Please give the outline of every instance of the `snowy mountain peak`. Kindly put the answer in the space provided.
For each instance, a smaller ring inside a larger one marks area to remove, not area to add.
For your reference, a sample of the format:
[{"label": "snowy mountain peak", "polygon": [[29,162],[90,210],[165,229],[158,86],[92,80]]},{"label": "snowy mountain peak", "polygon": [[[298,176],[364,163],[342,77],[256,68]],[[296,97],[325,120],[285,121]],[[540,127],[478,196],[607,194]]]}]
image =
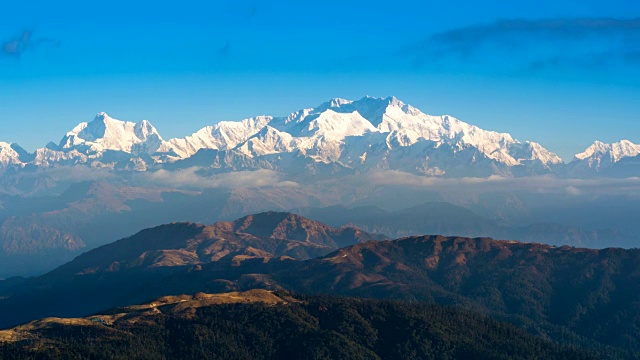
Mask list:
[{"label": "snowy mountain peak", "polygon": [[334,98],[327,103],[329,108],[337,107],[341,107],[340,106],[353,103],[353,102],[354,101],[341,98]]},{"label": "snowy mountain peak", "polygon": [[191,135],[184,138],[175,138],[166,142],[159,148],[159,152],[174,154],[178,158],[187,158],[193,155],[202,149],[209,149],[226,150],[231,149],[246,141],[272,121],[273,118],[269,116],[259,116],[239,121],[222,121],[212,126],[208,126],[201,129]]},{"label": "snowy mountain peak", "polygon": [[400,107],[404,107],[406,104],[401,101],[394,96],[389,96],[391,97],[388,97],[384,100],[391,106]]},{"label": "snowy mountain peak", "polygon": [[128,122],[115,119],[102,111],[95,116],[94,120],[88,123],[84,122],[78,125],[64,136],[60,143],[59,148],[64,149],[82,149],[91,152],[99,153],[107,150],[116,151],[121,151],[129,153],[141,153],[139,152],[151,153],[155,152],[162,143],[162,139],[158,132],[149,122],[145,120],[139,123]]},{"label": "snowy mountain peak", "polygon": [[140,139],[146,139],[151,136],[156,135],[160,138],[160,136],[155,128],[150,122],[146,120],[143,120],[139,123],[135,124],[134,128],[134,132],[136,136]]},{"label": "snowy mountain peak", "polygon": [[513,151],[513,157],[520,163],[527,161],[539,161],[543,166],[560,165],[564,163],[562,158],[555,154],[551,152],[538,143],[534,142],[526,141],[522,146],[522,152]]},{"label": "snowy mountain peak", "polygon": [[25,156],[23,155],[27,152],[16,144],[9,143],[5,142],[0,142],[0,165],[4,166],[11,165],[20,165],[24,163],[21,159],[21,156]]},{"label": "snowy mountain peak", "polygon": [[267,125],[256,134],[249,139],[245,143],[238,147],[238,151],[249,157],[253,157],[280,153],[291,152],[295,150],[296,140],[289,134],[278,130],[268,125]]},{"label": "snowy mountain peak", "polygon": [[610,145],[604,143],[600,141],[595,141],[592,145],[588,147],[585,151],[574,156],[574,161],[578,160],[584,160],[597,154],[603,154],[609,151]]},{"label": "snowy mountain peak", "polygon": [[[535,142],[520,142],[508,134],[485,130],[447,115],[431,116],[393,96],[384,98],[367,96],[356,101],[334,98],[314,108],[303,109],[284,117],[259,116],[239,121],[224,121],[202,128],[189,136],[164,141],[152,124],[145,119],[137,123],[118,120],[104,112],[98,113],[92,121],[80,123],[65,135],[59,145],[51,144],[33,154],[29,163],[40,166],[52,166],[58,164],[87,164],[125,169],[135,163],[136,169],[161,168],[166,164],[193,157],[188,163],[204,167],[213,166],[206,152],[194,157],[201,150],[218,150],[226,161],[214,165],[226,167],[231,171],[248,167],[263,167],[298,172],[313,168],[315,163],[332,164],[333,168],[351,171],[365,171],[371,169],[390,169],[434,176],[478,176],[547,173],[553,171],[551,166],[561,164],[562,159]],[[10,146],[2,146],[5,159],[28,159],[23,153]],[[621,142],[619,147],[626,152],[633,145]],[[290,167],[303,166],[300,170]]]},{"label": "snowy mountain peak", "polygon": [[610,144],[604,143],[600,141],[596,141],[583,152],[575,155],[574,162],[585,162],[589,168],[593,168],[598,169],[608,163],[616,163],[624,158],[633,157],[640,155],[640,145],[635,144],[628,140],[623,140]]},{"label": "snowy mountain peak", "polygon": [[[344,148],[348,148],[347,164],[355,157],[360,158],[366,151],[371,159],[371,152],[365,149],[353,150],[362,146],[373,146],[391,151],[399,149],[412,147],[417,144],[429,143],[421,146],[438,146],[445,144],[456,151],[469,151],[475,149],[488,159],[510,166],[522,165],[526,163],[539,162],[543,168],[562,163],[560,158],[536,143],[520,143],[508,134],[484,130],[449,116],[434,116],[428,115],[394,97],[378,98],[368,96],[356,101],[334,99],[324,103],[315,108],[301,110],[283,118],[275,118],[269,125],[300,140],[296,142],[298,150],[306,154],[319,153],[314,159],[324,162],[340,158]],[[382,136],[368,136],[366,141],[379,141],[379,144],[365,143],[354,138],[370,134],[386,134]],[[350,152],[363,151],[359,154]]]}]

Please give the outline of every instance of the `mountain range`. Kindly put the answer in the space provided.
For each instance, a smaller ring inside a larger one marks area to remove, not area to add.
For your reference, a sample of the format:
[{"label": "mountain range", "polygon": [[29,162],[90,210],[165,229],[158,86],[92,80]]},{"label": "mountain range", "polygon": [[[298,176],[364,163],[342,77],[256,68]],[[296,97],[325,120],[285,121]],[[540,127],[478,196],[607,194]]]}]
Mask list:
[{"label": "mountain range", "polygon": [[240,121],[224,121],[204,128],[187,137],[164,140],[151,123],[145,120],[138,123],[117,120],[101,112],[90,122],[83,122],[65,134],[58,143],[50,143],[31,154],[13,143],[0,143],[0,166],[4,172],[77,165],[114,170],[148,171],[169,170],[198,166],[221,172],[244,170],[269,169],[291,173],[350,174],[378,169],[391,170],[436,177],[454,177],[521,176],[551,174],[567,177],[616,176],[638,175],[638,168],[632,165],[640,153],[640,146],[627,141],[611,144],[597,142],[567,164],[559,157],[539,144],[531,141],[520,142],[508,134],[485,130],[447,115],[441,116],[429,115],[393,97],[385,98],[366,97],[357,101],[334,99],[313,108],[296,111],[285,117],[260,116]]},{"label": "mountain range", "polygon": [[[308,294],[344,295],[354,297],[418,301],[462,308],[514,324],[530,333],[565,345],[637,353],[640,347],[636,334],[640,325],[638,303],[639,250],[617,249],[599,250],[477,238],[431,236],[414,236],[393,240],[384,240],[352,228],[334,228],[293,214],[269,212],[207,226],[190,223],[174,223],[143,231],[133,236],[90,251],[49,273],[35,278],[0,281],[0,326],[5,328],[45,317],[86,317],[115,308],[149,302],[160,297],[183,294],[216,293],[262,289]],[[43,332],[39,325],[64,323],[47,320],[29,325],[23,329]],[[87,323],[91,318],[77,320],[79,325]],[[189,302],[198,296],[180,298]],[[198,295],[203,302],[208,296]]]}]

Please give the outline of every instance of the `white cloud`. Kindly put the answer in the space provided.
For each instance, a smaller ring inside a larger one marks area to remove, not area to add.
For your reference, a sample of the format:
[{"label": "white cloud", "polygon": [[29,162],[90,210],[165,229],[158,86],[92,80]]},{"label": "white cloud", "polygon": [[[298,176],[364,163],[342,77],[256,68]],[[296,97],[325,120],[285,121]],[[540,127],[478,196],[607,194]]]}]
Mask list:
[{"label": "white cloud", "polygon": [[457,178],[459,179],[428,177],[397,171],[376,171],[357,181],[377,185],[402,186],[429,188],[433,190],[458,190],[462,189],[477,192],[522,191],[544,193],[563,193],[573,195],[640,195],[640,178],[636,177],[620,179],[609,178],[591,179],[563,179],[550,176],[541,176],[518,178],[511,178],[496,176],[485,178]]},{"label": "white cloud", "polygon": [[289,180],[285,180],[283,175],[278,172],[270,170],[240,171],[214,175],[205,175],[200,167],[193,167],[191,168],[173,171],[160,170],[153,172],[141,173],[138,179],[155,185],[178,187],[184,187],[205,189],[206,188],[228,188],[251,187],[285,187],[298,186],[298,183]]}]

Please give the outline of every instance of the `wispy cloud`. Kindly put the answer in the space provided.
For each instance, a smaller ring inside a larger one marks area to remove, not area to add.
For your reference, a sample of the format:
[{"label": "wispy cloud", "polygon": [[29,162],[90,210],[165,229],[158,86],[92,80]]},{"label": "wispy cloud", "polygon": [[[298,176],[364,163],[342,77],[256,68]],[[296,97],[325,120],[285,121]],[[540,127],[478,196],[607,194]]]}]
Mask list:
[{"label": "wispy cloud", "polygon": [[640,19],[590,18],[576,18],[572,19],[513,20],[502,20],[489,24],[464,27],[433,34],[420,43],[412,46],[406,51],[413,59],[416,66],[438,65],[443,66],[452,62],[475,65],[498,63],[531,70],[537,70],[570,66],[577,67],[600,68],[613,65],[640,65]]},{"label": "wispy cloud", "polygon": [[521,178],[513,178],[497,176],[491,176],[487,178],[441,178],[420,176],[398,171],[373,171],[365,177],[370,184],[381,185],[404,186],[447,191],[447,190],[456,191],[463,189],[480,193],[487,192],[506,192],[517,191],[541,193],[557,193],[575,196],[621,195],[632,196],[640,196],[640,178],[636,177],[618,179],[612,178],[582,179],[564,179],[551,176],[541,176]]},{"label": "wispy cloud", "polygon": [[268,187],[295,187],[299,185],[295,182],[286,180],[282,174],[271,170],[244,171],[220,174],[210,176],[202,173],[200,167],[193,167],[187,169],[172,171],[161,170],[140,174],[138,180],[147,185],[155,185],[185,188],[205,189],[210,188],[245,188]]},{"label": "wispy cloud", "polygon": [[19,58],[28,51],[34,50],[43,45],[51,45],[56,46],[60,45],[59,41],[50,38],[38,37],[34,37],[33,31],[29,30],[25,30],[20,34],[5,40],[0,47],[0,54],[7,57]]}]

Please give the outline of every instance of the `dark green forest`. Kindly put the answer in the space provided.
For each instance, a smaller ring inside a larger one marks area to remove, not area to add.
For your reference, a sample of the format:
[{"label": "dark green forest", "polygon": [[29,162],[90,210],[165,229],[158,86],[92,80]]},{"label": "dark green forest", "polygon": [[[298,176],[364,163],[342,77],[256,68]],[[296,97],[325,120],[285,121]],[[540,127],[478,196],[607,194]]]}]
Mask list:
[{"label": "dark green forest", "polygon": [[257,303],[217,305],[199,308],[187,315],[165,314],[144,317],[135,322],[78,326],[57,325],[38,330],[37,338],[0,346],[0,358],[5,359],[292,359],[568,359],[626,359],[634,355],[605,348],[581,349],[556,343],[531,334],[508,323],[498,321],[481,314],[459,308],[416,303],[321,296],[296,296],[301,301],[280,305],[268,305]]}]

